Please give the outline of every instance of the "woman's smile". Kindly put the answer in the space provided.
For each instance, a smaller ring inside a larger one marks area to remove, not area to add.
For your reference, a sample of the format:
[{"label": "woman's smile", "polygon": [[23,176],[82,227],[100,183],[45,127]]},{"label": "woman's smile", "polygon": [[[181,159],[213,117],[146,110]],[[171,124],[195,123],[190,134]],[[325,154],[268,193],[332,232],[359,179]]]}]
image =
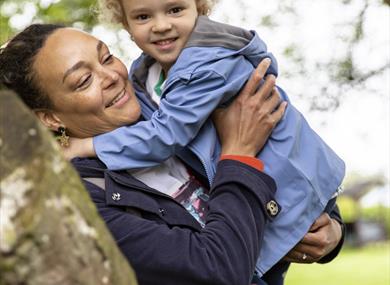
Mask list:
[{"label": "woman's smile", "polygon": [[127,94],[125,89],[123,89],[117,96],[106,105],[106,108],[109,108],[115,105],[115,106],[120,107],[130,99],[129,95]]}]

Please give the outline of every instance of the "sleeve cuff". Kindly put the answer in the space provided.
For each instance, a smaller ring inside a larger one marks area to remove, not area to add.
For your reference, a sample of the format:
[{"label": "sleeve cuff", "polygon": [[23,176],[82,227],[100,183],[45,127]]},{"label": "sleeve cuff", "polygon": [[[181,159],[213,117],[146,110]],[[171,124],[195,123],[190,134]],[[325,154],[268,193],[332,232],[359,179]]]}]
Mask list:
[{"label": "sleeve cuff", "polygon": [[220,160],[227,160],[227,159],[239,161],[256,169],[260,171],[263,171],[264,169],[264,165],[262,161],[254,157],[237,155],[222,155],[220,158]]}]

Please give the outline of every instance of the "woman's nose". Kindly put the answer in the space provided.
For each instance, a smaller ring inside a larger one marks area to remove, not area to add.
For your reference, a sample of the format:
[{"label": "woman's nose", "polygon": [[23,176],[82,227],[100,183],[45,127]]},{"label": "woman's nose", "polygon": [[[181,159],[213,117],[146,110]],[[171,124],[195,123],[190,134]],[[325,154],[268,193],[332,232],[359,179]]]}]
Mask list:
[{"label": "woman's nose", "polygon": [[172,29],[172,25],[168,17],[164,16],[159,16],[154,19],[154,22],[152,28],[152,32],[159,33],[165,32],[171,29]]},{"label": "woman's nose", "polygon": [[109,88],[117,83],[119,78],[119,74],[115,71],[114,71],[107,68],[101,71],[102,79],[102,88],[105,89]]}]

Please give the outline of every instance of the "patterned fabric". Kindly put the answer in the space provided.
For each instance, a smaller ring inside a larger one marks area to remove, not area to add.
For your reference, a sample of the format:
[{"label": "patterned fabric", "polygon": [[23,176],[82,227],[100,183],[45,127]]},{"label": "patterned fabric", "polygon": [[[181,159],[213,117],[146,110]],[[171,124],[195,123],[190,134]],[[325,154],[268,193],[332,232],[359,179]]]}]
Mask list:
[{"label": "patterned fabric", "polygon": [[150,187],[156,189],[165,194],[170,196],[183,206],[199,223],[203,228],[205,224],[205,218],[207,211],[207,205],[209,190],[201,184],[201,182],[196,179],[179,159],[173,157],[169,159],[157,166],[143,169],[133,170],[127,170],[130,174]]},{"label": "patterned fabric", "polygon": [[181,204],[200,224],[203,228],[205,225],[205,219],[207,212],[208,208],[207,203],[209,199],[209,190],[202,185],[194,176],[190,176],[189,180],[178,189],[172,196],[175,200]]}]

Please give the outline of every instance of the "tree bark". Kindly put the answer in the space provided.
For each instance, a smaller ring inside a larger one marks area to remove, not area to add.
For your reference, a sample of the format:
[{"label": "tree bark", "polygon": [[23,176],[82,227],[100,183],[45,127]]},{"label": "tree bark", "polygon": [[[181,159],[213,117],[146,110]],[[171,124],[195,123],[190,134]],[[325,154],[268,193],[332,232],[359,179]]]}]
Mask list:
[{"label": "tree bark", "polygon": [[7,91],[0,91],[1,120],[0,139],[0,190],[0,284],[47,285],[107,284],[120,285],[137,284],[134,273],[120,251],[97,211],[75,170],[63,158],[56,143],[49,132],[42,126],[31,112],[18,98],[14,93]]}]

